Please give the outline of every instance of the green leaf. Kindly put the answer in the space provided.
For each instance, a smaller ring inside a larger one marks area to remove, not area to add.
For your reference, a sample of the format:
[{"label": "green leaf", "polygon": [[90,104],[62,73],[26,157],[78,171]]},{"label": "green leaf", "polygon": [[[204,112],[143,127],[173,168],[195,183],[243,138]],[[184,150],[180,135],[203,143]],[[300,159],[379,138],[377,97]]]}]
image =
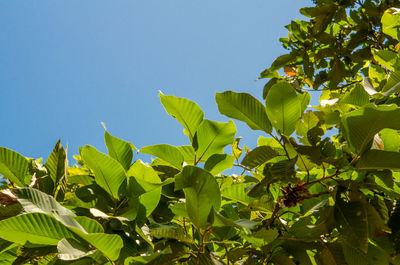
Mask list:
[{"label": "green leaf", "polygon": [[388,8],[390,9],[386,10],[381,19],[383,33],[384,33],[400,41],[400,15],[397,8]]},{"label": "green leaf", "polygon": [[301,102],[294,89],[290,84],[285,81],[281,81],[271,87],[266,99],[266,111],[268,117],[275,129],[286,135],[291,135],[295,130],[295,126],[298,119],[300,119],[302,113],[301,110]]},{"label": "green leaf", "polygon": [[182,169],[182,165],[184,160],[184,157],[177,147],[176,149],[176,147],[166,144],[156,144],[158,145],[147,146],[143,147],[140,151],[141,153],[150,154],[162,159],[167,162],[179,169]]},{"label": "green leaf", "polygon": [[399,91],[400,91],[400,70],[398,70],[391,73],[387,82],[385,86],[383,87],[382,92],[386,92],[383,94],[386,96],[388,96]]},{"label": "green leaf", "polygon": [[242,235],[242,237],[252,244],[254,248],[259,248],[263,246],[267,245],[274,241],[279,235],[279,233],[277,229],[267,229],[263,228],[259,230],[250,234],[251,235]]},{"label": "green leaf", "polygon": [[144,164],[141,160],[137,160],[130,168],[127,172],[127,176],[133,176],[137,179],[143,180],[150,183],[161,183],[161,180],[154,169],[149,165],[145,163]]},{"label": "green leaf", "polygon": [[295,265],[294,261],[287,256],[282,254],[277,254],[279,255],[275,255],[271,260],[275,263],[273,264],[280,265]]},{"label": "green leaf", "polygon": [[363,80],[363,87],[366,92],[371,96],[376,95],[376,94],[380,95],[374,88],[374,87],[371,83],[369,78],[365,77]]},{"label": "green leaf", "polygon": [[52,182],[56,184],[60,181],[59,180],[66,177],[68,165],[66,154],[66,153],[62,145],[60,140],[58,140],[52,152],[46,161],[45,165],[49,172],[50,178],[54,181]]},{"label": "green leaf", "polygon": [[96,183],[108,192],[115,199],[119,198],[119,189],[121,185],[126,179],[126,177],[124,169],[118,161],[96,150],[94,147],[86,145],[86,146],[82,148],[81,154],[82,158],[85,162],[88,167],[93,170],[95,177]]},{"label": "green leaf", "polygon": [[236,93],[231,91],[227,91],[222,93],[216,93],[216,100],[220,113],[229,117],[240,120],[246,123],[251,129],[255,130],[259,130],[263,131],[267,133],[271,133],[272,129],[271,124],[267,117],[264,105],[255,98],[249,94],[245,93]]},{"label": "green leaf", "polygon": [[18,153],[9,149],[0,146],[0,174],[4,176],[7,179],[11,181],[21,187],[26,186],[24,185],[30,182],[26,178],[28,173],[28,169],[29,165],[28,161],[25,157]]},{"label": "green leaf", "polygon": [[120,252],[123,246],[123,242],[120,236],[119,236],[115,234],[95,233],[83,233],[82,231],[74,229],[74,233],[75,232],[82,238],[87,242],[103,253],[105,256],[114,261],[118,259],[119,255]]},{"label": "green leaf", "polygon": [[337,228],[341,235],[347,243],[355,248],[357,248],[366,253],[368,248],[368,230],[367,215],[364,207],[361,202],[345,202],[341,199],[337,199],[335,207],[335,219],[337,223]]},{"label": "green leaf", "polygon": [[96,251],[95,250],[91,250],[88,247],[81,244],[77,241],[76,240],[63,238],[58,242],[57,246],[58,254],[58,258],[62,260],[75,260],[92,254]]},{"label": "green leaf", "polygon": [[278,56],[271,65],[271,68],[278,69],[284,66],[289,62],[295,58],[294,54],[283,54],[285,55]]},{"label": "green leaf", "polygon": [[103,227],[95,220],[85,216],[75,216],[74,219],[83,227],[86,232],[91,233],[103,233],[104,231]]},{"label": "green leaf", "polygon": [[307,242],[312,242],[320,238],[321,231],[318,226],[314,225],[313,226],[312,218],[311,216],[307,216],[302,218],[301,218],[294,223],[290,228],[288,231],[291,234],[296,238],[299,238]]},{"label": "green leaf", "polygon": [[248,152],[242,161],[241,164],[250,168],[254,168],[259,166],[263,164],[269,160],[279,155],[274,149],[268,146],[260,146]]},{"label": "green leaf", "polygon": [[36,189],[28,188],[21,189],[14,189],[13,191],[16,195],[20,204],[21,204],[23,208],[26,213],[43,213],[54,216],[55,219],[60,222],[64,225],[68,227],[74,227],[83,231],[85,231],[81,225],[73,218],[75,214],[66,208],[62,206],[51,196],[47,194]]},{"label": "green leaf", "polygon": [[1,220],[14,216],[18,215],[23,209],[19,203],[11,204],[12,205],[3,206],[0,202],[0,220]]},{"label": "green leaf", "polygon": [[343,253],[345,257],[348,264],[351,265],[367,264],[370,265],[389,265],[388,259],[383,251],[376,247],[370,244],[368,246],[368,254],[364,253],[358,249],[355,248],[343,241],[342,245]]},{"label": "green leaf", "polygon": [[27,241],[33,244],[46,245],[57,245],[62,238],[75,238],[75,236],[64,226],[54,218],[49,215],[41,213],[29,213],[6,219],[0,222],[0,238],[13,242],[21,244],[25,244]]},{"label": "green leaf", "polygon": [[217,210],[220,208],[221,198],[220,190],[218,184],[212,175],[208,172],[200,168],[192,166],[186,166],[180,174],[176,175],[175,180],[175,190],[183,189],[186,200],[186,208],[190,218],[197,228],[206,228],[209,224],[208,217],[212,208]]},{"label": "green leaf", "polygon": [[363,108],[351,112],[346,114],[342,117],[342,122],[344,129],[344,134],[351,147],[357,154],[361,154],[367,147],[368,143],[370,143],[376,133],[385,128],[389,128],[399,130],[400,128],[400,108],[394,105],[382,105],[377,107],[373,105],[368,105]]},{"label": "green leaf", "polygon": [[12,249],[3,250],[5,251],[0,251],[0,265],[7,265],[14,264],[13,262],[16,260],[17,256],[17,249],[16,247]]},{"label": "green leaf", "polygon": [[273,179],[274,179],[285,182],[289,182],[296,179],[293,179],[296,173],[295,170],[295,165],[297,161],[297,157],[294,157],[296,158],[286,160],[282,160],[275,163],[268,163],[264,168],[263,174],[265,175],[268,180],[268,182],[272,183]]},{"label": "green leaf", "polygon": [[298,94],[298,96],[301,106],[301,113],[303,113],[307,108],[309,104],[311,99],[311,95],[307,92],[303,92],[303,93]]},{"label": "green leaf", "polygon": [[400,63],[400,59],[399,55],[394,52],[387,50],[372,50],[372,51],[374,58],[377,62],[390,70],[395,71],[393,70],[399,69]]},{"label": "green leaf", "polygon": [[388,129],[384,129],[380,131],[380,137],[383,142],[385,151],[395,151],[395,152],[399,151],[400,143],[400,136],[398,131],[396,130]]},{"label": "green leaf", "polygon": [[90,176],[90,171],[87,169],[80,168],[75,165],[76,166],[70,167],[68,169],[68,178],[67,180],[68,184],[82,184],[87,185],[91,184],[94,180],[94,178]]},{"label": "green leaf", "polygon": [[263,91],[263,99],[265,100],[266,97],[271,87],[278,82],[279,79],[275,78],[271,78],[265,85]]},{"label": "green leaf", "polygon": [[155,237],[162,238],[166,238],[178,240],[179,242],[183,242],[187,243],[192,244],[193,242],[192,238],[188,235],[186,233],[184,229],[180,227],[173,227],[169,228],[158,228],[151,231],[150,235]]},{"label": "green leaf", "polygon": [[217,260],[214,256],[207,252],[200,255],[198,259],[192,256],[191,257],[188,261],[182,263],[182,265],[223,265],[225,264],[218,260]]},{"label": "green leaf", "polygon": [[155,171],[152,167],[144,163],[140,160],[137,160],[131,167],[127,173],[128,176],[134,176],[128,178],[128,196],[134,199],[134,201],[140,204],[138,211],[142,215],[146,217],[150,215],[158,205],[161,195],[161,180]]},{"label": "green leaf", "polygon": [[173,116],[176,119],[183,125],[185,129],[185,133],[189,138],[192,143],[197,128],[203,120],[204,114],[200,107],[196,103],[185,98],[181,98],[170,95],[171,96],[163,95],[160,91],[159,96],[162,104],[166,110],[168,114]]},{"label": "green leaf", "polygon": [[317,257],[320,259],[323,265],[340,265],[347,264],[343,253],[341,245],[336,242],[332,243],[325,244],[325,246],[322,250]]},{"label": "green leaf", "polygon": [[233,184],[229,186],[227,186],[221,189],[221,193],[224,198],[232,200],[236,202],[239,202],[245,205],[247,205],[255,199],[247,195],[247,189],[254,185],[254,183],[240,183],[238,184]]},{"label": "green leaf", "polygon": [[400,153],[398,152],[385,151],[377,150],[369,150],[364,153],[363,153],[361,157],[356,165],[356,168],[360,170],[371,169],[390,169],[399,170],[400,168]]},{"label": "green leaf", "polygon": [[208,170],[211,174],[216,175],[228,169],[232,168],[235,158],[236,157],[226,154],[214,154],[208,158],[204,165],[204,169]]},{"label": "green leaf", "polygon": [[345,72],[345,66],[343,62],[337,57],[335,57],[335,58],[332,62],[332,69],[330,73],[331,75],[330,88],[332,89],[336,89],[338,84],[341,82],[344,76]]},{"label": "green leaf", "polygon": [[107,147],[109,156],[113,158],[119,162],[123,167],[127,171],[132,163],[133,153],[132,149],[135,149],[133,145],[125,141],[113,136],[106,131],[108,130],[106,130],[104,135],[105,141],[105,143]]},{"label": "green leaf", "polygon": [[233,227],[242,228],[241,226],[236,223],[231,219],[224,216],[213,209],[212,210],[209,216],[209,220],[213,225],[213,227]]},{"label": "green leaf", "polygon": [[222,153],[226,146],[233,143],[235,139],[236,128],[234,122],[230,121],[226,123],[207,120],[205,119],[200,125],[195,135],[195,139],[193,146],[195,148],[197,156],[196,161],[207,160],[211,155],[216,154]]},{"label": "green leaf", "polygon": [[312,111],[308,111],[302,115],[301,119],[297,121],[296,126],[296,132],[298,136],[305,136],[303,137],[299,137],[300,141],[301,142],[307,145],[311,145],[310,144],[306,136],[308,131],[313,128],[316,127],[319,121],[318,117]]},{"label": "green leaf", "polygon": [[[195,151],[192,145],[186,145],[184,146],[179,146],[177,147],[178,149],[184,157],[184,161],[188,164],[194,164],[196,155]],[[205,161],[204,159],[200,162],[204,162]]]},{"label": "green leaf", "polygon": [[380,90],[379,88],[382,88],[385,84],[385,82],[387,78],[387,74],[384,68],[380,66],[375,64],[371,64],[369,68],[368,73],[369,81],[371,81],[371,84],[376,87]]},{"label": "green leaf", "polygon": [[343,98],[341,99],[339,103],[342,104],[350,104],[358,106],[363,106],[369,103],[369,96],[368,94],[361,85],[356,85],[350,92],[345,94]]},{"label": "green leaf", "polygon": [[187,215],[186,204],[184,203],[178,202],[172,205],[169,205],[169,208],[176,216],[181,217],[189,218],[188,213]]}]

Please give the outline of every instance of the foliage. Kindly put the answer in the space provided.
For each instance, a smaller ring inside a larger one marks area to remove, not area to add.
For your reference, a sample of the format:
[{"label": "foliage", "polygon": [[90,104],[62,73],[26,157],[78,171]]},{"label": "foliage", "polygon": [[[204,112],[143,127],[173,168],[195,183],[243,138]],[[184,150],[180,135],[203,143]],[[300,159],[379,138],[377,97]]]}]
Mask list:
[{"label": "foliage", "polygon": [[[151,155],[154,159],[147,163],[135,158],[136,147],[104,131],[108,155],[90,146],[81,147],[74,166],[68,165],[66,149],[58,142],[47,160],[27,158],[7,148],[0,147],[0,172],[7,181],[1,184],[0,201],[0,264],[227,264],[304,264],[308,265],[357,264],[400,264],[400,236],[400,135],[400,54],[400,1],[386,0],[316,0],[314,6],[300,9],[309,21],[294,20],[287,26],[289,36],[280,40],[289,53],[279,57],[261,74],[261,78],[269,78],[263,92],[265,103],[249,94],[230,91],[215,94],[220,113],[244,123],[262,133],[254,150],[241,146],[234,122],[218,122],[205,119],[200,107],[189,99],[160,94],[161,104],[181,124],[188,139],[188,145],[180,146],[161,144],[143,147],[138,152]],[[310,108],[311,93],[320,97],[320,105]],[[228,174],[233,166],[239,174]]]}]

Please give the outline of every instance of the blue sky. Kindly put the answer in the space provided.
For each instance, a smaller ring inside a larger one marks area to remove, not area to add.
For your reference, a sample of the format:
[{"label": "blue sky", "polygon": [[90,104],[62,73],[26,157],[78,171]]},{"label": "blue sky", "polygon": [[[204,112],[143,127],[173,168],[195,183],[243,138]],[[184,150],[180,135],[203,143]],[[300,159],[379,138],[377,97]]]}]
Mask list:
[{"label": "blue sky", "polygon": [[[78,147],[89,143],[104,152],[105,148],[101,121],[105,123],[111,134],[131,142],[138,147],[161,143],[176,145],[189,144],[177,121],[166,114],[158,98],[159,89],[165,94],[188,98],[198,103],[209,120],[227,121],[226,117],[219,114],[215,101],[215,93],[227,90],[244,91],[260,98],[265,80],[256,81],[258,74],[278,56],[286,52],[278,43],[278,38],[287,36],[286,25],[296,18],[304,19],[298,12],[299,8],[312,5],[311,0],[282,0],[278,1],[258,0],[247,1],[239,0],[198,1],[190,0],[131,0],[127,1],[79,0],[57,1],[53,0],[27,1],[18,0],[8,1],[2,0],[0,4],[0,23],[2,30],[0,37],[0,145],[14,150],[28,157],[47,158],[57,140],[61,138],[63,145],[68,144],[70,157],[78,152]],[[237,122],[238,134],[249,147],[255,147],[257,138],[262,132],[253,132],[244,125]]]}]

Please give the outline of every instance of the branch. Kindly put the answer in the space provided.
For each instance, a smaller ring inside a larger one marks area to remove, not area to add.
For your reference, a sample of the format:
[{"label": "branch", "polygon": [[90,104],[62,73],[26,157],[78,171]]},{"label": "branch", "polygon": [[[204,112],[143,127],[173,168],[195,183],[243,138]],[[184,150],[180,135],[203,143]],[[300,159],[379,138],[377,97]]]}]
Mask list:
[{"label": "branch", "polygon": [[337,170],[334,174],[330,175],[327,176],[320,179],[313,180],[306,182],[303,184],[302,183],[303,187],[305,185],[310,185],[316,183],[320,183],[325,180],[328,179],[330,179],[336,177],[340,174],[342,173],[338,171],[340,170]]}]

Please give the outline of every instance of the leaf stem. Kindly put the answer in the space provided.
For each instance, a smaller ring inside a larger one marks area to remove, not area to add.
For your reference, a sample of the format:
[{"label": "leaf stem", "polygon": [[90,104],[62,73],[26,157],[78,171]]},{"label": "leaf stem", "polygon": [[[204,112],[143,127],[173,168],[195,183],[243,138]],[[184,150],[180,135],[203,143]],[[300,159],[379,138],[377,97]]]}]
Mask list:
[{"label": "leaf stem", "polygon": [[334,174],[326,176],[322,178],[309,181],[303,184],[302,185],[302,186],[306,185],[310,185],[316,183],[320,183],[325,180],[328,179],[330,179],[336,177],[340,174],[339,170],[336,170],[336,172]]},{"label": "leaf stem", "polygon": [[278,202],[277,202],[275,206],[275,208],[271,216],[268,220],[265,225],[265,226],[268,230],[269,227],[272,223],[278,216],[277,215],[278,211],[281,209]]},{"label": "leaf stem", "polygon": [[[288,152],[284,144],[285,143],[282,143],[280,139],[271,133],[270,132],[270,136],[274,138],[282,147],[283,148],[288,159],[290,159],[289,153]],[[282,138],[282,135],[281,136]]]},{"label": "leaf stem", "polygon": [[225,243],[224,245],[225,253],[227,264],[227,265],[231,264],[230,263],[228,256],[228,249]]}]

